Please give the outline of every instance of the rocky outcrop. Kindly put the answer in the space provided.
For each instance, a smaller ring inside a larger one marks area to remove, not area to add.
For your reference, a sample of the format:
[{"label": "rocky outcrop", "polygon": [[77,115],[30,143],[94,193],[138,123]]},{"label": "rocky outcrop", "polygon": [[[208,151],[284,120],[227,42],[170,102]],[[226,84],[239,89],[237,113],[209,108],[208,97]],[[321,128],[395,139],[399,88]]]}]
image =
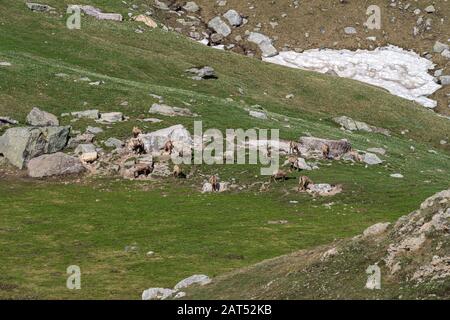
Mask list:
[{"label": "rocky outcrop", "polygon": [[92,6],[86,5],[82,6],[80,6],[80,9],[86,14],[90,16],[92,16],[99,20],[105,20],[122,21],[123,19],[122,15],[121,14],[113,13],[104,13],[99,9]]},{"label": "rocky outcrop", "polygon": [[299,140],[299,147],[301,154],[307,157],[322,157],[322,153],[324,145],[328,145],[329,149],[329,153],[330,157],[335,158],[339,158],[348,152],[351,151],[352,147],[350,143],[346,139],[340,140],[332,140],[324,139],[313,137],[301,137]]},{"label": "rocky outcrop", "polygon": [[72,174],[76,174],[85,171],[85,169],[81,161],[77,158],[60,152],[53,154],[40,156],[29,161],[28,166],[28,176],[35,178],[40,178],[52,176],[58,176]]},{"label": "rocky outcrop", "polygon": [[0,137],[0,154],[3,154],[11,164],[21,169],[23,168],[29,160],[40,155],[54,153],[62,150],[67,144],[71,127],[17,127],[8,129],[2,137]]},{"label": "rocky outcrop", "polygon": [[389,130],[383,128],[379,128],[368,124],[364,122],[354,120],[351,118],[346,116],[343,116],[339,117],[333,118],[333,121],[341,126],[343,129],[351,131],[357,131],[372,132],[384,134],[384,135],[389,136],[390,134]]},{"label": "rocky outcrop", "polygon": [[48,126],[59,126],[59,122],[58,118],[54,115],[45,111],[43,111],[36,107],[35,106],[27,116],[26,120],[28,125],[35,126],[43,127]]},{"label": "rocky outcrop", "polygon": [[189,109],[185,108],[173,107],[168,105],[162,104],[155,104],[157,103],[153,104],[149,110],[149,113],[156,114],[173,117],[174,116],[193,116],[192,112]]},{"label": "rocky outcrop", "polygon": [[184,149],[188,148],[190,149],[193,143],[191,136],[188,130],[182,125],[177,125],[166,128],[146,134],[142,134],[138,137],[143,141],[146,153],[160,153],[161,149],[163,149],[166,142],[170,140],[173,143],[175,152],[184,150]]}]

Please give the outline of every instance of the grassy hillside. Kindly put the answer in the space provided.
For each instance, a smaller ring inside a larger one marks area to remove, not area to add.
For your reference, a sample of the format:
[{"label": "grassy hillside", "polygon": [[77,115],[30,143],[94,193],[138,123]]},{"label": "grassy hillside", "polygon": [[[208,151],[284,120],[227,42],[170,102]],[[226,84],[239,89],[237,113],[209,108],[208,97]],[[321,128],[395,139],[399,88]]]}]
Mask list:
[{"label": "grassy hillside", "polygon": [[[419,106],[392,96],[379,89],[348,80],[289,69],[205,47],[176,34],[156,29],[137,34],[135,22],[101,22],[84,16],[81,30],[65,29],[65,5],[71,1],[46,1],[58,10],[58,14],[35,13],[28,10],[22,1],[5,0],[0,3],[1,17],[0,61],[9,61],[13,66],[0,68],[0,115],[13,117],[23,123],[28,112],[35,105],[55,114],[97,108],[103,111],[121,111],[131,118],[126,122],[104,127],[97,141],[110,137],[127,138],[136,123],[148,132],[180,123],[191,129],[193,124],[192,118],[162,118],[163,123],[143,125],[137,121],[156,100],[148,94],[162,95],[167,104],[188,108],[197,113],[205,128],[279,128],[283,139],[295,139],[306,133],[325,138],[348,138],[356,148],[385,147],[388,151],[386,165],[366,168],[362,165],[324,162],[310,176],[314,181],[343,184],[344,192],[332,198],[315,198],[295,192],[296,178],[272,187],[269,192],[260,193],[253,183],[267,181],[267,177],[260,177],[258,166],[217,166],[197,168],[198,172],[206,175],[215,172],[225,181],[234,178],[245,190],[215,195],[204,195],[199,192],[203,179],[199,174],[186,181],[163,180],[143,182],[101,177],[69,177],[60,179],[32,180],[8,166],[0,166],[0,298],[139,298],[142,291],[149,287],[171,287],[180,280],[195,273],[202,273],[214,276],[270,258],[358,234],[366,227],[378,221],[392,221],[415,208],[424,198],[447,187],[450,180],[450,159],[448,147],[441,146],[438,141],[449,137],[450,122]],[[392,137],[368,133],[345,133],[329,120],[335,115],[346,115],[392,131]],[[208,64],[216,70],[219,79],[197,82],[185,76],[184,69]],[[66,268],[72,264],[80,265],[82,272],[82,290],[70,291],[65,288]],[[257,103],[270,112],[271,119],[266,121],[250,118],[245,108]],[[121,0],[113,1],[89,1],[107,11],[128,13]],[[70,122],[70,118],[61,118],[62,122],[82,131],[89,125],[99,125],[92,121]],[[83,77],[106,82],[95,87],[78,80]],[[406,177],[398,181],[388,176],[399,171]],[[131,245],[138,246],[137,252],[125,252],[124,248]],[[288,220],[288,224],[278,225],[267,224],[275,220]],[[290,92],[296,96],[291,101],[284,98]],[[150,257],[145,254],[150,250],[156,253]],[[404,135],[399,133],[406,128],[410,132]],[[427,152],[433,148],[437,150],[436,154]],[[128,100],[128,107],[119,105]],[[68,77],[56,77],[62,72]]]}]

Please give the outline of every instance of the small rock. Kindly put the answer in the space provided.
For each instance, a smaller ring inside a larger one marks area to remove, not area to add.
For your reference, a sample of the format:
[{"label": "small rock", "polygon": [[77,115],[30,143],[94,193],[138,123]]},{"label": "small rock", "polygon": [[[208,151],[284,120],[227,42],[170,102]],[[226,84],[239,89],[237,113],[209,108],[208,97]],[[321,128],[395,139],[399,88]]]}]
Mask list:
[{"label": "small rock", "polygon": [[187,278],[181,281],[175,285],[174,289],[177,290],[183,289],[195,284],[201,285],[202,286],[210,283],[212,281],[211,280],[208,276],[204,275],[194,275],[192,276]]},{"label": "small rock", "polygon": [[36,107],[35,106],[27,116],[26,121],[29,125],[34,126],[40,127],[53,126],[59,126],[59,122],[58,118],[54,115],[50,113],[43,111]]}]

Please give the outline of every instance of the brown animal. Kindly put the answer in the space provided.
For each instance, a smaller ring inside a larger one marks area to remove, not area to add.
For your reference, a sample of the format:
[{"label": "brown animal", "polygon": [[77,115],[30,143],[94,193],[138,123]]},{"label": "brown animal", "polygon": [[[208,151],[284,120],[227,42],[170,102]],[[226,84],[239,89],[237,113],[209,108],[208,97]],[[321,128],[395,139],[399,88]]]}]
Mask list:
[{"label": "brown animal", "polygon": [[135,165],[133,174],[135,179],[142,175],[147,176],[153,172],[154,167],[153,163],[151,164],[147,164],[141,163],[143,164],[139,164]]},{"label": "brown animal", "polygon": [[141,133],[142,135],[142,131],[141,129],[137,127],[133,127],[132,133],[134,138],[137,138]]},{"label": "brown animal", "polygon": [[325,159],[329,159],[330,155],[330,148],[328,144],[323,144],[322,146],[322,150],[323,158]]},{"label": "brown animal", "polygon": [[290,141],[289,148],[289,154],[295,154],[293,153],[300,154],[300,151],[297,143],[293,141]]},{"label": "brown animal", "polygon": [[164,147],[164,151],[168,153],[170,154],[168,155],[171,155],[173,151],[174,147],[173,142],[170,140],[169,140],[165,143]]},{"label": "brown animal", "polygon": [[281,180],[283,181],[287,179],[287,173],[285,171],[281,170],[278,170],[272,174],[270,181],[272,182],[276,182]]},{"label": "brown animal", "polygon": [[186,178],[186,174],[184,174],[180,166],[179,165],[175,165],[173,169],[173,174],[174,178]]},{"label": "brown animal", "polygon": [[305,176],[301,176],[299,179],[299,184],[298,191],[305,191],[307,190],[309,185],[312,184],[313,184],[313,182],[309,177]]},{"label": "brown animal", "polygon": [[290,156],[288,159],[288,160],[291,170],[295,170],[300,171],[299,167],[298,166],[298,157],[296,156]]},{"label": "brown animal", "polygon": [[217,176],[213,175],[209,178],[209,182],[212,186],[214,192],[216,192],[220,191],[220,183],[219,185]]},{"label": "brown animal", "polygon": [[353,150],[351,150],[348,154],[353,160],[357,162],[361,162],[363,161],[362,157],[357,151]]},{"label": "brown animal", "polygon": [[131,138],[128,143],[128,148],[133,152],[139,154],[144,154],[145,152],[145,146],[143,141],[139,138]]}]

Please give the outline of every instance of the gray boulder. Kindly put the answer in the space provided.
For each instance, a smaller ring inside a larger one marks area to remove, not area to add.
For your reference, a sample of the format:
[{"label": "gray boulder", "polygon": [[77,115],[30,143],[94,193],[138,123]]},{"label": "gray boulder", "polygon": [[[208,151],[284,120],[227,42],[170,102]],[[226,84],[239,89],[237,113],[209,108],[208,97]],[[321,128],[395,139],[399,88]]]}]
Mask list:
[{"label": "gray boulder", "polygon": [[365,153],[363,157],[363,162],[369,165],[373,165],[380,164],[383,162],[378,156],[373,153]]},{"label": "gray boulder", "polygon": [[268,119],[267,114],[264,112],[251,110],[250,112],[249,110],[249,115],[252,117],[264,120]]},{"label": "gray boulder", "polygon": [[356,28],[352,27],[345,27],[344,29],[344,33],[349,35],[356,34],[357,32]]},{"label": "gray boulder", "polygon": [[84,110],[86,111],[82,111],[72,112],[71,115],[78,118],[79,118],[98,119],[100,115],[99,110]]},{"label": "gray boulder", "polygon": [[299,141],[299,147],[301,154],[306,156],[311,157],[317,156],[322,157],[322,149],[324,145],[328,145],[330,151],[329,155],[334,158],[338,158],[351,151],[352,147],[350,143],[346,139],[338,140],[332,140],[324,139],[313,137],[301,137]]},{"label": "gray boulder", "polygon": [[71,174],[75,174],[83,172],[85,169],[81,162],[78,158],[59,152],[57,153],[48,155],[43,155],[36,158],[31,159],[28,164],[28,175],[34,178],[38,178]]},{"label": "gray boulder", "polygon": [[191,78],[195,80],[210,79],[216,79],[217,77],[213,68],[208,66],[205,66],[201,68],[191,68],[186,70],[187,74],[188,73],[195,75]]},{"label": "gray boulder", "polygon": [[124,142],[116,138],[111,137],[113,138],[108,138],[104,143],[104,144],[106,147],[115,148],[122,148],[125,144]]},{"label": "gray boulder", "polygon": [[212,29],[217,33],[223,35],[221,36],[226,37],[232,33],[231,28],[219,17],[215,17],[208,22],[208,27]]},{"label": "gray boulder", "polygon": [[174,144],[175,151],[180,151],[185,149],[190,148],[193,143],[191,136],[188,130],[182,125],[176,125],[170,127],[152,132],[147,134],[142,134],[138,137],[144,142],[145,152],[150,153],[158,152],[164,147],[165,143],[169,140]]},{"label": "gray boulder", "polygon": [[169,289],[165,288],[152,288],[145,290],[142,294],[142,300],[162,300],[166,299],[170,297],[175,293],[176,293],[176,290]]},{"label": "gray boulder", "polygon": [[172,107],[168,105],[162,104],[155,104],[157,103],[153,104],[149,110],[149,113],[158,114],[166,116],[172,116],[170,117],[177,116],[193,116],[192,112],[188,109],[186,108]]},{"label": "gray boulder", "polygon": [[7,158],[10,163],[19,168],[22,169],[30,159],[45,154],[54,153],[62,150],[67,144],[71,127],[18,127],[8,129],[2,137],[0,137],[0,154],[3,154]]},{"label": "gray boulder", "polygon": [[210,283],[212,281],[211,280],[208,276],[204,275],[193,275],[183,280],[176,284],[174,288],[175,290],[179,290],[190,286],[195,284],[202,285],[202,286]]},{"label": "gray boulder", "polygon": [[101,122],[112,123],[119,122],[123,121],[124,117],[122,112],[111,112],[107,113],[102,113],[100,116],[100,120]]},{"label": "gray boulder", "polygon": [[38,12],[47,12],[53,10],[54,10],[54,8],[48,5],[36,3],[31,3],[30,2],[26,3],[27,6],[30,10]]},{"label": "gray boulder", "polygon": [[260,33],[255,32],[251,32],[247,40],[258,45],[261,51],[263,57],[271,57],[277,55],[278,53],[277,49],[272,45],[272,40],[268,37]]},{"label": "gray boulder", "polygon": [[183,9],[189,12],[196,12],[200,10],[200,8],[196,3],[192,1],[188,1],[183,7]]},{"label": "gray boulder", "polygon": [[433,51],[436,53],[441,53],[445,50],[446,50],[450,49],[449,45],[442,43],[438,41],[437,40],[433,47]]},{"label": "gray boulder", "polygon": [[59,126],[59,122],[58,118],[54,115],[45,111],[43,111],[36,107],[35,106],[27,116],[26,119],[27,124],[34,126],[44,127],[49,126]]},{"label": "gray boulder", "polygon": [[229,23],[233,26],[239,26],[243,23],[243,19],[242,16],[235,10],[231,9],[222,16],[227,19]]}]

